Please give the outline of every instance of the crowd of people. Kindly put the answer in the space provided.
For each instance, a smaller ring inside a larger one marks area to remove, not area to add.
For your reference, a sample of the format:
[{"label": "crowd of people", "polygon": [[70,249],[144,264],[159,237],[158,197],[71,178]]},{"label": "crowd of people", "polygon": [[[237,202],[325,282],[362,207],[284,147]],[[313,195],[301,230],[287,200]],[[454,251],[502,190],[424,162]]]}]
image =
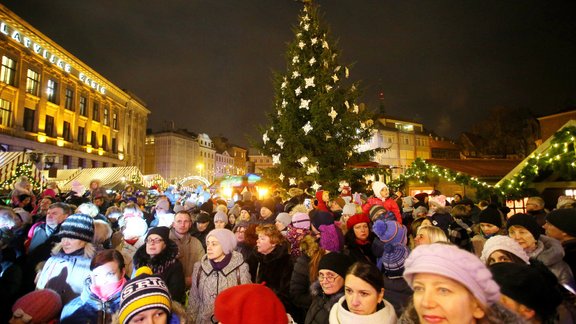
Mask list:
[{"label": "crowd of people", "polygon": [[290,188],[288,197],[259,199],[246,189],[227,200],[200,188],[192,195],[175,195],[170,189],[153,197],[128,186],[122,193],[112,195],[102,188],[98,180],[93,180],[87,188],[75,181],[70,192],[60,193],[53,183],[36,195],[25,178],[17,183],[5,206],[0,207],[0,322],[21,323],[354,323],[570,323],[576,322],[576,284],[573,276],[576,266],[576,200],[559,196],[557,205],[548,212],[541,197],[527,198],[525,213],[514,213],[497,202],[475,202],[460,195],[448,198],[437,191],[406,196],[399,192],[393,194],[383,182],[373,181],[365,192],[352,194],[348,188],[336,193],[320,190],[310,195],[300,188]]}]

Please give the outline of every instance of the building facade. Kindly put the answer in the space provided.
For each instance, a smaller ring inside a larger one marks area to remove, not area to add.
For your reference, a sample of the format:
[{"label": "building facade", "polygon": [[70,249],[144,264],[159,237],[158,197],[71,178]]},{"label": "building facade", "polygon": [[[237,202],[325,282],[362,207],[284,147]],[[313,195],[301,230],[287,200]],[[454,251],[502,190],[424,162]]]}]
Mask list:
[{"label": "building facade", "polygon": [[167,182],[178,181],[185,177],[192,175],[197,175],[199,170],[198,166],[202,161],[200,158],[200,148],[197,136],[192,133],[184,131],[166,131],[153,134],[149,134],[146,138],[145,150],[146,152],[146,161],[144,171],[145,174],[160,174]]},{"label": "building facade", "polygon": [[60,168],[131,166],[144,167],[144,144],[147,119],[150,113],[145,103],[133,94],[116,86],[9,10],[0,4],[0,57],[2,61],[0,69],[0,149],[4,151],[34,151],[55,156],[54,166]]},{"label": "building facade", "polygon": [[230,156],[230,154],[225,150],[221,152],[216,151],[215,156],[215,178],[217,178],[228,175],[233,175],[234,167],[234,158]]},{"label": "building facade", "polygon": [[199,152],[200,154],[199,162],[197,166],[199,170],[199,175],[207,179],[211,184],[215,178],[215,157],[216,151],[213,143],[209,136],[204,133],[198,135]]}]

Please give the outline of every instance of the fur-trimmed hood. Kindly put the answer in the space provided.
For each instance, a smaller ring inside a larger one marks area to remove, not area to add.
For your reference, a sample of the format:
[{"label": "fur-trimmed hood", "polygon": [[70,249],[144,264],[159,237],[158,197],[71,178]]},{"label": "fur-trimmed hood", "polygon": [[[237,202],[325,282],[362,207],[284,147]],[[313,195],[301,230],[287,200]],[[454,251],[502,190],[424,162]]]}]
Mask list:
[{"label": "fur-trimmed hood", "polygon": [[166,247],[161,253],[154,257],[147,254],[146,249],[146,244],[145,244],[138,248],[133,257],[134,269],[135,270],[142,266],[147,266],[151,268],[155,274],[162,274],[165,269],[176,261],[179,253],[177,244],[171,240],[168,240]]}]

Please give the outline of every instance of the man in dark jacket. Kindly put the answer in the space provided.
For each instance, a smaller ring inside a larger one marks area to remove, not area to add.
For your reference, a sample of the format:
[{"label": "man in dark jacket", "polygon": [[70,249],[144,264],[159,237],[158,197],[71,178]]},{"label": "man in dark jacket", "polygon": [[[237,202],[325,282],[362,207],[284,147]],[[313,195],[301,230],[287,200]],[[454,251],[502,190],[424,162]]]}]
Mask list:
[{"label": "man in dark jacket", "polygon": [[567,209],[557,209],[551,212],[547,215],[546,222],[544,226],[547,236],[554,238],[560,241],[564,249],[565,254],[564,257],[564,261],[570,266],[572,273],[576,273],[576,208],[569,208]]}]

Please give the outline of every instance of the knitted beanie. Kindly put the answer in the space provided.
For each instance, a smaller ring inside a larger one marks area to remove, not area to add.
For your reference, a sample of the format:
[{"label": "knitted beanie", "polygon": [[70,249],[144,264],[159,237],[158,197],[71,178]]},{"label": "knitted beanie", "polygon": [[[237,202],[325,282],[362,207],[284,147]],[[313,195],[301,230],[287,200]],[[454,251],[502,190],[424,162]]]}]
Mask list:
[{"label": "knitted beanie", "polygon": [[169,316],[171,313],[171,297],[168,289],[165,283],[160,277],[153,275],[151,269],[146,267],[142,267],[137,270],[138,275],[126,283],[121,293],[120,308],[118,318],[121,324],[128,323],[134,316],[143,311],[154,309],[163,309]]},{"label": "knitted beanie", "polygon": [[12,307],[12,311],[14,315],[18,315],[24,319],[27,317],[31,318],[30,324],[54,322],[58,320],[63,306],[60,295],[51,289],[43,289],[39,290],[33,291],[19,298]]},{"label": "knitted beanie", "polygon": [[407,230],[405,226],[395,221],[387,220],[385,221],[381,220],[377,220],[374,224],[372,230],[378,237],[382,242],[387,243],[400,244],[407,245]]},{"label": "knitted beanie", "polygon": [[206,240],[211,236],[215,237],[219,242],[221,246],[223,253],[227,255],[231,253],[235,249],[237,245],[237,240],[233,232],[227,229],[214,229],[210,231],[206,237]]},{"label": "knitted beanie", "polygon": [[402,208],[403,212],[412,212],[414,208],[413,207],[413,197],[411,196],[407,196],[402,198]]},{"label": "knitted beanie", "polygon": [[336,252],[332,252],[324,255],[320,260],[318,266],[318,270],[331,270],[339,275],[344,278],[349,267],[353,264],[353,260],[346,255],[341,253]]},{"label": "knitted beanie", "polygon": [[370,223],[370,219],[365,214],[361,213],[362,214],[356,214],[349,218],[346,224],[346,225],[349,230],[351,229],[357,224],[361,223],[365,223],[369,224]]},{"label": "knitted beanie", "polygon": [[356,204],[352,203],[346,203],[344,207],[343,206],[342,214],[345,215],[352,215],[356,214],[357,206]]},{"label": "knitted beanie", "polygon": [[386,276],[391,277],[395,277],[403,275],[405,261],[409,254],[409,250],[405,244],[392,243],[388,243],[384,245],[384,251],[381,257],[382,271]]},{"label": "knitted beanie", "polygon": [[78,239],[87,242],[92,242],[94,235],[94,225],[93,218],[87,215],[81,214],[74,214],[67,217],[61,225],[58,235],[61,238],[67,238]]},{"label": "knitted beanie", "polygon": [[272,199],[267,199],[263,201],[262,202],[261,207],[264,207],[268,209],[273,213],[276,211],[276,204],[274,200]]},{"label": "knitted beanie", "polygon": [[544,321],[557,312],[556,309],[562,301],[562,296],[560,292],[556,287],[558,286],[558,279],[547,267],[542,264],[536,264],[532,265],[504,262],[489,266],[495,281],[500,285],[501,293],[519,303],[533,309],[540,318]]},{"label": "knitted beanie", "polygon": [[159,227],[154,227],[149,230],[146,236],[147,239],[151,234],[155,234],[161,237],[163,241],[164,241],[167,245],[170,239],[169,238],[170,229],[168,227],[162,226],[157,226]]},{"label": "knitted beanie", "polygon": [[306,213],[295,213],[292,217],[292,226],[296,228],[305,229],[310,229],[310,218],[308,214]]},{"label": "knitted beanie", "polygon": [[291,217],[288,213],[284,212],[282,212],[278,214],[276,218],[276,221],[281,223],[285,226],[288,226],[291,222],[292,221]]},{"label": "knitted beanie", "polygon": [[554,210],[548,214],[546,218],[547,222],[553,225],[570,236],[576,237],[576,208],[565,208],[563,209],[558,209]]},{"label": "knitted beanie", "polygon": [[386,184],[380,181],[376,181],[372,183],[372,189],[374,193],[374,195],[378,198],[388,198],[386,197],[382,197],[381,194],[382,189],[387,188],[388,188]]},{"label": "knitted beanie", "polygon": [[498,227],[502,227],[502,218],[500,213],[496,208],[488,207],[487,207],[479,213],[478,218],[479,216],[479,222],[482,223],[486,223],[491,224]]},{"label": "knitted beanie", "polygon": [[423,273],[435,274],[449,278],[458,282],[468,289],[482,305],[489,306],[499,301],[500,297],[499,287],[494,281],[490,272],[477,256],[453,245],[436,243],[427,245],[421,245],[415,248],[408,257],[405,262],[405,270],[403,276],[412,289],[415,275]]},{"label": "knitted beanie", "polygon": [[318,210],[318,211],[314,213],[311,220],[312,224],[315,228],[319,230],[320,226],[323,225],[329,225],[334,223],[334,219],[333,215],[329,212],[323,211]]},{"label": "knitted beanie", "polygon": [[423,192],[419,193],[414,196],[419,202],[424,202],[426,197],[430,196],[427,194],[429,193]]},{"label": "knitted beanie", "polygon": [[218,211],[214,216],[214,222],[219,221],[221,221],[225,223],[226,224],[228,224],[228,218],[226,214],[227,213],[221,212],[223,211]]},{"label": "knitted beanie", "polygon": [[433,226],[435,226],[441,229],[448,235],[448,231],[449,227],[453,220],[452,216],[448,213],[434,213],[433,215],[429,217],[429,219]]},{"label": "knitted beanie", "polygon": [[492,253],[499,250],[506,251],[513,254],[522,260],[527,264],[529,264],[529,257],[521,246],[513,239],[508,236],[504,235],[496,235],[491,237],[485,242],[480,259],[485,263],[486,263]]},{"label": "knitted beanie", "polygon": [[386,213],[387,210],[381,205],[374,205],[370,208],[369,213],[370,219],[374,220],[375,217],[384,213]]},{"label": "knitted beanie", "polygon": [[196,219],[196,223],[206,223],[211,221],[210,215],[203,212],[200,212]]},{"label": "knitted beanie", "polygon": [[287,324],[288,320],[285,308],[274,292],[269,288],[260,284],[242,284],[226,289],[217,295],[214,306],[214,314],[218,322],[229,324],[264,323]]},{"label": "knitted beanie", "polygon": [[509,218],[507,222],[507,230],[512,226],[519,226],[524,228],[530,232],[533,236],[535,240],[538,240],[540,235],[543,234],[543,229],[538,224],[533,216],[526,214],[518,213]]}]

